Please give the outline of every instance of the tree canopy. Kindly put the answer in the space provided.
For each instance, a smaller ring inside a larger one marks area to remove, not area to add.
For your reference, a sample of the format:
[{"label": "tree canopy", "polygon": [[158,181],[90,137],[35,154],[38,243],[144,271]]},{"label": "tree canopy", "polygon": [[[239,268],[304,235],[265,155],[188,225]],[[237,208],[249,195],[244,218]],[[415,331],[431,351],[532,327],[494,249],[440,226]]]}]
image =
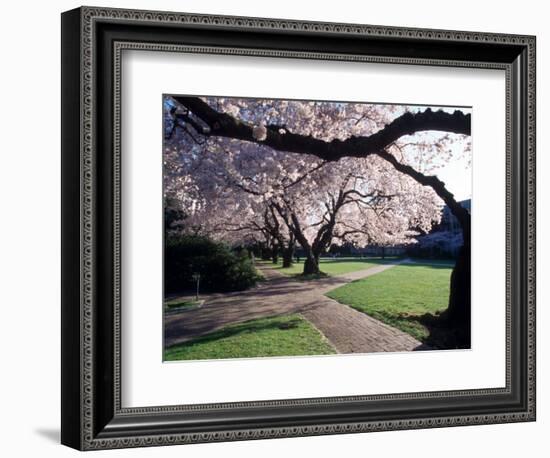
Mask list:
[{"label": "tree canopy", "polygon": [[[334,244],[349,242],[361,246],[371,243],[387,245],[412,242],[419,233],[426,232],[439,220],[442,203],[440,194],[411,175],[402,173],[393,162],[397,161],[401,167],[410,167],[428,180],[437,179],[431,174],[451,158],[455,143],[460,143],[460,151],[469,152],[469,114],[395,105],[226,98],[169,97],[165,101],[165,194],[180,203],[186,216],[185,230],[200,232],[235,243],[265,239],[275,240],[281,246],[296,241],[315,258]],[[436,128],[448,131],[435,138],[429,131]]]}]

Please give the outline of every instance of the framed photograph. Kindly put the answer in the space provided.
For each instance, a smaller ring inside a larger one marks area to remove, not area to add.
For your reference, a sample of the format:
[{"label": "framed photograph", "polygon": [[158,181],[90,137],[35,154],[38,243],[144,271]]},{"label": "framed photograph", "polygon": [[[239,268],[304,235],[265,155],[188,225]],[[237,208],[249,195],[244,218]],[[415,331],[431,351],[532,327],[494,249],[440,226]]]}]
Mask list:
[{"label": "framed photograph", "polygon": [[62,14],[62,444],[83,450],[528,421],[535,418],[535,37],[526,36],[83,7]]}]

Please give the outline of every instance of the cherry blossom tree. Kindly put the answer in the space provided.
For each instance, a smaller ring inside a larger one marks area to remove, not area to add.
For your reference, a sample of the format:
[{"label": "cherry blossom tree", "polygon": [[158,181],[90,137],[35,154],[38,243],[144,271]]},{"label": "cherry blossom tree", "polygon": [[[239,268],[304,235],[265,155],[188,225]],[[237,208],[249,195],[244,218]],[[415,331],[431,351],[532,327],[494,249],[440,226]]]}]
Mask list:
[{"label": "cherry blossom tree", "polygon": [[438,222],[441,212],[441,202],[434,193],[419,186],[413,181],[396,173],[391,167],[376,158],[344,160],[317,169],[306,179],[301,180],[299,185],[288,188],[281,194],[271,200],[279,215],[301,246],[306,255],[303,274],[319,274],[319,257],[330,249],[331,245],[349,242],[361,247],[370,244],[404,244],[413,242],[419,231],[428,231],[434,222]]},{"label": "cherry blossom tree", "polygon": [[[208,224],[219,234],[247,234],[252,230],[270,236],[274,247],[282,247],[284,264],[290,264],[295,241],[299,243],[307,255],[303,273],[319,273],[319,257],[334,243],[352,242],[361,246],[368,243],[391,244],[411,242],[418,232],[411,228],[427,231],[439,217],[441,205],[435,194],[395,171],[393,167],[376,157],[362,158],[344,158],[336,162],[319,160],[313,156],[302,156],[279,151],[259,143],[244,142],[229,138],[209,137],[201,142],[189,133],[185,119],[189,114],[170,109],[178,125],[170,127],[167,157],[169,164],[176,160],[174,170],[193,182],[191,189],[200,189],[204,196],[201,202],[210,202],[208,214],[204,205],[194,204],[197,209],[195,213],[202,222],[192,227]],[[306,133],[316,130],[327,139],[346,134],[334,120],[343,119],[350,131],[357,133],[381,125],[396,108],[392,105],[383,111],[372,105],[223,99],[211,100],[228,111],[247,119],[267,119],[285,126],[280,130],[301,129]],[[185,159],[177,160],[178,151],[193,151],[198,145],[204,154],[187,154]],[[258,122],[253,136],[263,138],[267,128]],[[166,177],[181,187],[182,181],[175,181],[168,172]],[[233,223],[237,214],[239,223]]]},{"label": "cherry blossom tree", "polygon": [[[411,242],[420,231],[428,231],[436,219],[443,200],[461,225],[464,244],[452,274],[448,318],[469,324],[470,304],[470,214],[457,201],[436,174],[454,150],[467,154],[470,148],[470,115],[463,112],[393,105],[248,99],[184,97],[176,96],[165,102],[167,147],[165,158],[165,179],[171,183],[165,187],[184,199],[201,224],[214,224],[217,215],[219,224],[236,219],[243,223],[253,221],[259,233],[275,226],[285,240],[295,239],[307,253],[306,272],[318,272],[318,257],[333,243],[349,240],[360,245],[368,243],[391,244]],[[212,195],[217,195],[217,202],[231,213],[231,218],[213,203]],[[255,220],[266,214],[271,225]],[[206,206],[210,206],[211,221],[206,216]],[[233,201],[226,207],[223,197]]]}]

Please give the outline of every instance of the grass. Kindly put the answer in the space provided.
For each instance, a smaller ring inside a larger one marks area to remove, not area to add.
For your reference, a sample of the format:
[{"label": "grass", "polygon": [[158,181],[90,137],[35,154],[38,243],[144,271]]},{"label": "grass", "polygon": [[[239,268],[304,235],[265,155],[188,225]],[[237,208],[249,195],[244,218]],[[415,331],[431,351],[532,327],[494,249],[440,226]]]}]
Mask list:
[{"label": "grass", "polygon": [[441,261],[430,263],[399,265],[370,277],[350,283],[327,293],[327,296],[352,307],[401,330],[408,333],[419,340],[426,342],[430,332],[422,317],[426,314],[435,315],[447,308],[449,296],[449,283],[453,264]]},{"label": "grass", "polygon": [[256,267],[255,268],[257,281],[259,282],[263,282],[267,280],[266,279],[263,274],[261,270]]},{"label": "grass", "polygon": [[168,309],[174,309],[179,308],[192,307],[196,306],[200,304],[200,301],[192,300],[183,300],[175,299],[177,300],[169,301],[165,302],[165,307]]},{"label": "grass", "polygon": [[[327,275],[338,275],[361,270],[367,269],[391,259],[372,258],[320,258],[320,268],[321,272]],[[303,271],[304,259],[301,259],[300,262],[295,262],[290,268],[283,268],[281,262],[274,265],[271,261],[260,261],[261,263],[279,270],[286,275],[293,276],[301,276]]]},{"label": "grass", "polygon": [[318,331],[303,318],[295,314],[253,320],[225,327],[217,331],[197,339],[165,349],[164,361],[216,359],[285,356],[315,355],[335,354],[336,352]]}]

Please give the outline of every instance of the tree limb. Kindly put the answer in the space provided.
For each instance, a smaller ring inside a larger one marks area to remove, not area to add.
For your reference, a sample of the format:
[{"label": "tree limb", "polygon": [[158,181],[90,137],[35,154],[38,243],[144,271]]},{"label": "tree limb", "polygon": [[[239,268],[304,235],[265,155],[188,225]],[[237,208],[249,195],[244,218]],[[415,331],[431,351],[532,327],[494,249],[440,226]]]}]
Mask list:
[{"label": "tree limb", "polygon": [[209,126],[209,130],[201,127],[201,134],[209,136],[218,136],[242,140],[268,146],[276,150],[294,153],[314,155],[326,161],[335,161],[343,157],[365,157],[371,154],[376,154],[403,136],[413,134],[417,132],[433,130],[470,135],[471,129],[471,115],[456,111],[452,114],[442,111],[433,111],[429,108],[422,112],[414,113],[407,112],[397,118],[383,128],[371,135],[358,137],[352,136],[345,140],[334,139],[330,141],[326,141],[310,136],[297,134],[286,131],[282,134],[277,127],[269,126],[265,140],[259,141],[253,135],[253,126],[238,119],[226,113],[218,112],[198,97],[174,96],[174,100],[183,106]]}]

